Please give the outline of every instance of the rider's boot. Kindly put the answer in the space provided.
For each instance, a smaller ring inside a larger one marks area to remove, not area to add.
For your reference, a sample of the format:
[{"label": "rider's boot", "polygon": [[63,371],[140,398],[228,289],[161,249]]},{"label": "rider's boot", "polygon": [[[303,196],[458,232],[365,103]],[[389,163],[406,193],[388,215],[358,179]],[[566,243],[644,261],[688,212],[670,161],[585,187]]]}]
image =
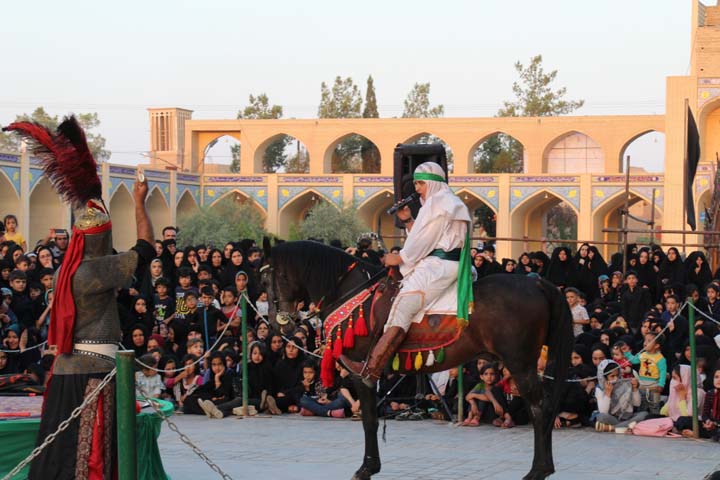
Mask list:
[{"label": "rider's boot", "polygon": [[381,377],[383,371],[388,362],[402,342],[406,336],[406,332],[403,328],[396,326],[391,326],[383,334],[373,349],[367,362],[359,362],[352,360],[343,354],[339,359],[340,363],[353,374],[361,377],[364,384],[371,388],[375,388],[376,383]]}]

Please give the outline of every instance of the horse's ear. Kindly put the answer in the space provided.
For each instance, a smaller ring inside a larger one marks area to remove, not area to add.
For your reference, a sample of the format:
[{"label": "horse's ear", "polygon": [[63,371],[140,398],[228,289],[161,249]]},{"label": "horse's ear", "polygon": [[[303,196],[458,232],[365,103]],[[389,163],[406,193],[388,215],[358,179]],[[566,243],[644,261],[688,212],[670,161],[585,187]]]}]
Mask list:
[{"label": "horse's ear", "polygon": [[263,244],[264,258],[269,259],[271,254],[271,249],[270,238],[264,235],[263,240]]}]

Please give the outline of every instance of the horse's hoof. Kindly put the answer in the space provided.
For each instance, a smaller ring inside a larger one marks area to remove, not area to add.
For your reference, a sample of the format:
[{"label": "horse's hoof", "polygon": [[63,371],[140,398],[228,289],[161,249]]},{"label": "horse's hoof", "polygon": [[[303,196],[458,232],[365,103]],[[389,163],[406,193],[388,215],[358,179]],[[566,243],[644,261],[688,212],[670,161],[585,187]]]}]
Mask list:
[{"label": "horse's hoof", "polygon": [[362,466],[357,470],[351,480],[371,480],[372,475],[376,474],[380,472],[380,465],[379,461],[369,460],[370,465],[368,465],[368,459],[366,459]]},{"label": "horse's hoof", "polygon": [[554,473],[554,469],[552,470],[548,470],[532,469],[522,480],[543,480]]}]

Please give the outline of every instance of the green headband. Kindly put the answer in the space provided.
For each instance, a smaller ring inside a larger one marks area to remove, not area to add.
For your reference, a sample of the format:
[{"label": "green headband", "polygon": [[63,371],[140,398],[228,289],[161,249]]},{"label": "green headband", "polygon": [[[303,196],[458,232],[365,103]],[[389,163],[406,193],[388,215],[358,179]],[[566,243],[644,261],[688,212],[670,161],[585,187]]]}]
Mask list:
[{"label": "green headband", "polygon": [[420,180],[421,181],[435,181],[444,183],[448,183],[445,178],[439,175],[432,173],[419,172],[415,172],[412,178],[416,181]]}]

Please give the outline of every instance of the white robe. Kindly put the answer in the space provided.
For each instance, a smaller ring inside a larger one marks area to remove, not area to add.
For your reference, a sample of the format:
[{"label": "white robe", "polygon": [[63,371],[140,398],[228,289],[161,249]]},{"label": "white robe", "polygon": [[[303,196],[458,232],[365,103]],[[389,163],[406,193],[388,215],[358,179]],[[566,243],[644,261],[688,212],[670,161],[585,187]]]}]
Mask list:
[{"label": "white robe", "polygon": [[[456,313],[456,295],[459,262],[441,259],[429,254],[436,249],[447,251],[463,247],[471,220],[467,207],[451,190],[445,189],[429,197],[421,208],[410,232],[400,253],[402,260],[400,271],[403,276],[402,287],[395,300],[386,327],[398,326],[407,331],[412,322],[420,322],[426,311],[451,314]],[[412,307],[403,309],[399,304],[403,301],[403,297],[416,295],[420,298],[413,298]],[[432,307],[442,296],[443,304],[437,309]],[[455,300],[451,305],[447,305],[446,298]]]}]

